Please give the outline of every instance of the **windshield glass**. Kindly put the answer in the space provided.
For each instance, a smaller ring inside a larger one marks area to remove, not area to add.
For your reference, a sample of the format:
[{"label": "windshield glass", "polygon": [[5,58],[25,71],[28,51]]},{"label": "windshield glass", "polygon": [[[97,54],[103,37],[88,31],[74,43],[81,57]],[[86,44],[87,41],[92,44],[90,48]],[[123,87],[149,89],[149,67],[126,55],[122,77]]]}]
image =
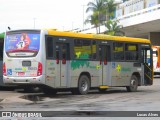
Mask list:
[{"label": "windshield glass", "polygon": [[5,43],[5,50],[8,56],[12,57],[19,56],[34,56],[38,53],[40,46],[40,33],[34,33],[22,32],[20,33],[8,33],[6,34]]}]

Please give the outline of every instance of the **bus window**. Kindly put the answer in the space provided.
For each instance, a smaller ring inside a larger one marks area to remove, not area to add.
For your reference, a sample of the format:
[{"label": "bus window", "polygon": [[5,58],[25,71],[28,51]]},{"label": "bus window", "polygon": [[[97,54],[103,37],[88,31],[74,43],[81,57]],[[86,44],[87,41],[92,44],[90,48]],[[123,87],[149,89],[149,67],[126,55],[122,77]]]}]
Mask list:
[{"label": "bus window", "polygon": [[158,51],[153,51],[153,56],[158,57]]},{"label": "bus window", "polygon": [[63,46],[62,49],[62,59],[66,59],[66,46]]},{"label": "bus window", "polygon": [[100,65],[102,61],[102,49],[103,48],[99,47],[99,55]]},{"label": "bus window", "polygon": [[75,43],[74,48],[74,54],[76,59],[90,59],[92,57],[91,53],[92,55],[91,42],[92,41],[86,40],[81,40],[77,39],[76,41],[75,39],[74,45]]},{"label": "bus window", "polygon": [[124,44],[122,43],[120,43],[116,42],[118,43],[113,43],[113,59],[116,60],[124,60]]},{"label": "bus window", "polygon": [[60,59],[59,56],[59,51],[60,53],[59,49],[59,45],[56,45],[56,59]]},{"label": "bus window", "polygon": [[95,39],[92,43],[92,54],[94,61],[97,57],[96,56],[96,42]]},{"label": "bus window", "polygon": [[48,37],[46,43],[46,48],[47,58],[53,58],[53,39],[50,37]]},{"label": "bus window", "polygon": [[87,40],[83,40],[83,46],[82,47],[83,51],[83,55],[87,56],[85,58],[85,59],[89,59],[93,56],[90,55],[92,54],[91,47],[91,41]]},{"label": "bus window", "polygon": [[128,60],[138,60],[138,45],[136,44],[127,43],[126,45],[125,43],[125,59]]},{"label": "bus window", "polygon": [[38,54],[40,47],[40,32],[28,32],[22,31],[24,32],[19,32],[13,33],[15,32],[8,33],[6,34],[5,43],[5,50],[6,54],[10,57],[27,57],[36,56]]}]

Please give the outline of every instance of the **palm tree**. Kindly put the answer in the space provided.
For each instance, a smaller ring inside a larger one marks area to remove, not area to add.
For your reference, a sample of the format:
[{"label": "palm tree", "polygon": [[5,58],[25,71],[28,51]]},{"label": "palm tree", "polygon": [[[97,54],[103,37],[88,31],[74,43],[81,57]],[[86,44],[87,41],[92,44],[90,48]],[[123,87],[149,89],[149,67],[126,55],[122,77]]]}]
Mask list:
[{"label": "palm tree", "polygon": [[124,32],[120,30],[122,27],[123,26],[116,24],[119,22],[117,21],[108,20],[105,24],[105,25],[107,29],[104,33],[106,34],[116,36],[114,35],[119,36],[123,36],[124,34]]},{"label": "palm tree", "polygon": [[123,2],[127,1],[129,0],[123,0]]},{"label": "palm tree", "polygon": [[99,22],[97,18],[98,18],[98,14],[94,13],[93,15],[87,16],[89,17],[85,20],[85,24],[90,23],[92,26],[93,24],[96,29],[96,33],[98,33],[98,28]]},{"label": "palm tree", "polygon": [[[114,13],[116,8],[115,0],[94,0],[94,2],[90,2],[87,4],[88,8],[87,7],[86,13],[90,12],[89,11],[93,12],[92,15],[91,15],[86,19],[85,23],[90,23],[96,27],[97,33],[100,33],[100,25],[102,25],[106,19],[105,20],[101,18],[106,18],[106,14],[108,18],[109,18],[105,25],[107,27],[108,31],[106,31],[107,33],[113,35],[111,34],[115,35],[120,32],[121,33],[120,31],[119,31],[121,26],[118,26],[116,22],[118,21],[113,21],[112,23],[111,19],[114,17]],[[98,32],[98,28],[99,26],[99,30]]]},{"label": "palm tree", "polygon": [[[96,21],[94,24],[96,27],[97,25],[97,21],[98,21],[99,31],[100,34],[100,25],[102,24],[103,20],[102,19],[105,14],[106,17],[106,12],[104,4],[105,2],[105,0],[94,0],[94,2],[89,2],[87,5],[88,7],[86,11],[87,14],[90,10],[92,13],[91,17],[88,18],[92,18],[92,20],[90,19],[91,22],[93,20]],[[93,24],[92,22],[91,24]]]},{"label": "palm tree", "polygon": [[116,6],[115,1],[116,0],[105,0],[106,5],[105,3],[106,11],[107,15],[110,21],[114,16],[114,13],[116,9],[117,4]]}]

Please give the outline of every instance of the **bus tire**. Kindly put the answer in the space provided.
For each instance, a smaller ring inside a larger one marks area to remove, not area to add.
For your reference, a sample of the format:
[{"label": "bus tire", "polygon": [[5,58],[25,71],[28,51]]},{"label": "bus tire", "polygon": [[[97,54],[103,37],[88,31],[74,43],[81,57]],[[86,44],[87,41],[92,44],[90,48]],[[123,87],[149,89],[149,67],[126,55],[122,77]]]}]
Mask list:
[{"label": "bus tire", "polygon": [[84,95],[88,93],[90,88],[90,81],[88,77],[86,75],[82,75],[81,77],[80,75],[80,78],[78,82],[78,93],[82,95]]},{"label": "bus tire", "polygon": [[130,82],[130,86],[127,86],[126,88],[128,92],[136,92],[138,87],[138,80],[136,76],[134,75],[132,75],[131,78]]}]

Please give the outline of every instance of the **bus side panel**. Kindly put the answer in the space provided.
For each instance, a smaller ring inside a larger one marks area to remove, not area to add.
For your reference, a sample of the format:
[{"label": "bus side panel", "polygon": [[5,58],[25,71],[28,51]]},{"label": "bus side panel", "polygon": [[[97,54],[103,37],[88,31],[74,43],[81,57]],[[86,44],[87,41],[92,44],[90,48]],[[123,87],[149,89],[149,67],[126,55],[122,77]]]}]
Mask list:
[{"label": "bus side panel", "polygon": [[[112,69],[111,71],[112,63],[110,62],[108,62],[106,67],[106,65],[103,66],[103,78],[100,78],[104,80],[102,80],[103,82],[103,84],[99,84],[99,85],[110,86],[112,85],[111,77]],[[98,75],[101,76],[101,74]]]},{"label": "bus side panel", "polygon": [[99,75],[100,70],[99,65],[99,60],[98,62],[96,61],[91,61],[90,64],[90,66],[88,70],[90,71],[91,77],[91,87],[98,87],[99,85],[99,81],[101,81],[100,76],[99,78],[100,73]]},{"label": "bus side panel", "polygon": [[46,60],[46,85],[54,88],[55,87],[55,83],[56,81],[55,82],[56,78],[56,73],[55,69],[56,71],[55,60]]},{"label": "bus side panel", "polygon": [[84,60],[72,60],[71,63],[71,80],[70,84],[71,82],[71,87],[76,87],[78,86],[78,82],[79,78],[82,73],[88,73],[90,74],[91,82],[91,87],[98,87],[99,85],[99,70],[100,70],[99,66],[99,62],[90,61]]},{"label": "bus side panel", "polygon": [[135,67],[133,66],[134,62],[112,62],[112,79],[111,77],[112,81],[112,86],[129,86],[130,84],[130,82],[132,74],[138,72],[138,73],[142,71],[141,67]]}]

